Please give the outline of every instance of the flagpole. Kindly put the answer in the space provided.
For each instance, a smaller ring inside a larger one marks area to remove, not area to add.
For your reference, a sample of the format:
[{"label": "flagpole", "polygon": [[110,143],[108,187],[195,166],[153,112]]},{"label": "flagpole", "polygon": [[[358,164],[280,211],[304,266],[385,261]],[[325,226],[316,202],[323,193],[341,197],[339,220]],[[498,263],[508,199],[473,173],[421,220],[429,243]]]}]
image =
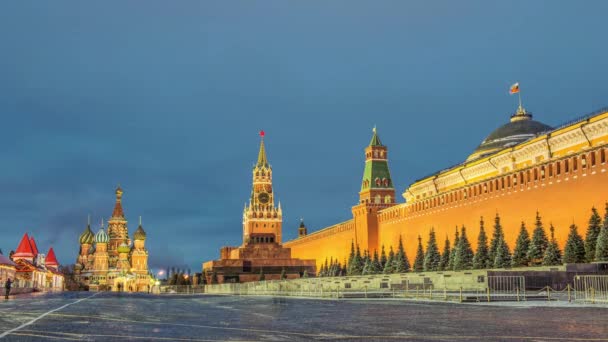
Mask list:
[{"label": "flagpole", "polygon": [[519,107],[520,109],[523,108],[522,105],[521,94],[521,90],[519,90],[518,93],[519,103]]}]

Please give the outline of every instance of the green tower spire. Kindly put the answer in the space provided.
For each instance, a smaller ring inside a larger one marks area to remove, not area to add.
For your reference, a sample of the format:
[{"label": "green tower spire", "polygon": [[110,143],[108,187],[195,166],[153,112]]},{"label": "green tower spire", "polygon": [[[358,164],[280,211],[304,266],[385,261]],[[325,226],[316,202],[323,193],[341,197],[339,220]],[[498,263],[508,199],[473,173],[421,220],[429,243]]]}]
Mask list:
[{"label": "green tower spire", "polygon": [[369,146],[383,146],[377,134],[377,130],[375,126],[374,125],[373,131],[373,135],[371,140]]},{"label": "green tower spire", "polygon": [[388,152],[387,147],[382,144],[377,132],[376,126],[373,129],[373,135],[369,145],[366,147],[365,152],[366,159],[360,195],[360,203],[366,203],[386,204],[395,202],[393,185],[388,164]]}]

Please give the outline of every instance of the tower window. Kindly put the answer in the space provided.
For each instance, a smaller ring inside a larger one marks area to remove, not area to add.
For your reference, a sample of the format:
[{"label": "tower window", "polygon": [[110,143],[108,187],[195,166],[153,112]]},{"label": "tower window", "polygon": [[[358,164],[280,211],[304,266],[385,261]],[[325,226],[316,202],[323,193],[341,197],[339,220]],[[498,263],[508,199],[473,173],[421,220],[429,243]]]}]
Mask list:
[{"label": "tower window", "polygon": [[381,197],[380,195],[376,195],[375,197],[375,201],[373,201],[377,204],[380,204],[381,202]]},{"label": "tower window", "polygon": [[600,152],[600,161],[603,165],[606,161],[606,158],[605,149],[601,149]]},{"label": "tower window", "polygon": [[376,178],[375,181],[376,186],[381,186],[381,180],[378,178]]},{"label": "tower window", "polygon": [[570,161],[566,160],[564,162],[564,172],[567,173],[569,172],[569,162]]},{"label": "tower window", "polygon": [[572,160],[573,167],[572,168],[573,171],[576,171],[578,167],[578,159],[577,157],[573,157]]}]

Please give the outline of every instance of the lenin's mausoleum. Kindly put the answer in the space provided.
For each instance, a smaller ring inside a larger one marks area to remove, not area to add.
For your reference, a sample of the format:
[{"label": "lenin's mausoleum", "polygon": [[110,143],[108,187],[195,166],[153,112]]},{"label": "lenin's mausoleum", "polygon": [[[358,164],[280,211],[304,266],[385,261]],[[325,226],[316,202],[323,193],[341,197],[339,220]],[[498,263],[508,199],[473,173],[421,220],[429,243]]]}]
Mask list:
[{"label": "lenin's mausoleum", "polygon": [[[570,224],[577,224],[581,236],[585,234],[592,207],[603,209],[608,197],[607,149],[608,137],[608,109],[601,110],[558,127],[551,127],[538,121],[520,105],[507,122],[489,134],[475,150],[459,164],[437,172],[413,183],[402,193],[405,203],[397,203],[395,188],[389,170],[388,146],[383,145],[375,128],[371,141],[364,151],[365,163],[358,203],[352,207],[352,219],[307,234],[306,227],[300,227],[297,239],[282,243],[282,248],[292,251],[289,258],[304,260],[316,260],[317,269],[328,259],[332,258],[341,262],[348,259],[352,241],[362,250],[379,251],[382,247],[395,249],[402,237],[410,261],[415,256],[419,235],[425,245],[431,228],[435,229],[440,251],[446,236],[453,238],[456,226],[466,226],[469,239],[475,249],[481,216],[490,226],[495,216],[499,213],[507,244],[513,249],[522,221],[529,227],[533,227],[537,210],[547,226],[551,223],[555,228],[555,235],[562,250],[567,239]],[[258,190],[254,187],[251,203],[244,211],[244,245],[257,240],[250,225],[254,220],[250,215],[259,205]],[[280,221],[273,217],[267,221],[279,230],[268,234],[280,244]],[[222,264],[239,257],[233,255],[238,249],[222,250]],[[202,267],[208,272],[215,268],[210,261]],[[276,214],[279,219],[282,214],[279,207]]]}]

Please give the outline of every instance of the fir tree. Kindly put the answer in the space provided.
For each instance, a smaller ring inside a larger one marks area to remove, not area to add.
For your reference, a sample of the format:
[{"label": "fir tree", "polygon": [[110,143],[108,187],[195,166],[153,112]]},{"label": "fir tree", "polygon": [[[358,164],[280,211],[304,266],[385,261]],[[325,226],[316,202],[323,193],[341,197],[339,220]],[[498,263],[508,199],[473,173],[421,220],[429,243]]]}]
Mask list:
[{"label": "fir tree", "polygon": [[215,270],[212,272],[211,283],[214,284],[218,284],[219,281],[218,280],[217,272]]},{"label": "fir tree", "polygon": [[459,241],[456,250],[454,264],[454,270],[467,270],[472,268],[474,255],[469,241],[466,235],[466,228],[462,225]]},{"label": "fir tree", "polygon": [[565,246],[563,262],[566,263],[581,263],[585,262],[585,247],[584,242],[577,230],[577,226],[573,223],[570,227],[570,230],[567,241]]},{"label": "fir tree", "polygon": [[489,256],[490,263],[494,263],[495,258],[498,247],[501,239],[504,239],[504,234],[500,220],[499,214],[497,212],[494,221],[494,229],[492,237],[490,244],[488,256]]},{"label": "fir tree", "polygon": [[450,270],[454,270],[454,263],[455,259],[456,251],[459,241],[459,232],[457,227],[456,227],[454,243],[453,247],[450,254],[448,268]]},{"label": "fir tree", "polygon": [[395,258],[393,262],[394,272],[397,273],[403,273],[408,272],[411,266],[408,258],[405,251],[402,240],[402,238],[400,235],[399,240],[399,244],[397,252],[395,255]]},{"label": "fir tree", "polygon": [[511,266],[511,256],[509,248],[503,236],[498,243],[496,254],[494,262],[494,268],[505,268]]},{"label": "fir tree", "polygon": [[439,269],[443,271],[449,270],[450,256],[451,253],[450,242],[447,235],[446,234],[446,239],[444,243],[444,247],[443,252],[441,258]]},{"label": "fir tree", "polygon": [[362,257],[360,249],[358,243],[356,247],[355,261],[354,263],[356,268],[355,269],[355,275],[361,275],[363,270],[364,262],[364,258]]},{"label": "fir tree", "polygon": [[283,279],[287,279],[286,269],[283,267],[280,275],[280,279],[285,280]]},{"label": "fir tree", "polygon": [[552,224],[550,224],[550,234],[551,238],[543,259],[543,266],[550,266],[561,265],[561,261],[562,259],[560,250],[557,242],[554,235],[554,228]]},{"label": "fir tree", "polygon": [[527,255],[530,261],[530,265],[541,265],[544,255],[549,243],[543,227],[542,221],[538,211],[537,211],[536,215],[535,228],[532,234],[532,238],[530,244]]},{"label": "fir tree", "polygon": [[415,273],[416,272],[423,272],[424,268],[424,257],[425,257],[423,248],[421,238],[422,237],[418,236],[418,246],[416,255],[413,268]]},{"label": "fir tree", "polygon": [[384,268],[386,265],[387,260],[387,256],[385,252],[385,248],[383,244],[382,246],[381,255],[380,257],[381,269],[385,269]]},{"label": "fir tree", "polygon": [[263,269],[264,268],[260,268],[259,281],[265,281],[265,275]]},{"label": "fir tree", "polygon": [[394,273],[394,253],[391,245],[389,254],[384,268],[383,271],[384,274],[389,274]]},{"label": "fir tree", "polygon": [[606,210],[602,227],[599,232],[596,244],[596,248],[595,261],[608,261],[608,201],[606,204]]},{"label": "fir tree", "polygon": [[333,275],[337,276],[341,276],[342,269],[343,267],[340,262],[337,261],[337,258],[336,261],[336,267],[335,274]]},{"label": "fir tree", "polygon": [[438,271],[441,260],[441,256],[436,242],[436,236],[433,228],[431,228],[429,235],[429,239],[427,245],[426,252],[424,258],[423,267],[424,271]]},{"label": "fir tree", "polygon": [[325,262],[323,269],[323,275],[324,277],[329,276],[329,266],[327,256]]},{"label": "fir tree", "polygon": [[382,269],[381,263],[379,259],[377,250],[374,251],[373,261],[372,259],[373,273],[371,274],[377,274],[382,273],[383,267]]},{"label": "fir tree", "polygon": [[302,278],[308,278],[309,276],[307,270],[305,269],[303,273]]},{"label": "fir tree", "polygon": [[473,269],[483,269],[490,268],[489,249],[487,236],[485,232],[484,225],[483,216],[480,219],[480,229],[478,237],[477,248],[475,255],[473,259]]},{"label": "fir tree", "polygon": [[355,267],[354,265],[355,259],[355,251],[354,242],[355,241],[351,240],[351,250],[349,256],[348,261],[346,265],[347,271],[347,275],[354,275],[354,271]]},{"label": "fir tree", "polygon": [[528,252],[530,244],[530,238],[524,222],[522,221],[520,230],[513,253],[512,262],[512,267],[517,267],[528,266],[529,263]]},{"label": "fir tree", "polygon": [[596,208],[594,206],[592,209],[592,214],[589,220],[589,224],[588,229],[586,235],[585,241],[586,261],[591,262],[595,260],[596,252],[597,241],[601,228],[601,219]]},{"label": "fir tree", "polygon": [[362,275],[368,275],[373,274],[372,271],[372,265],[371,258],[369,258],[367,250],[363,252],[365,253],[364,254],[363,261],[364,265],[362,271]]}]

